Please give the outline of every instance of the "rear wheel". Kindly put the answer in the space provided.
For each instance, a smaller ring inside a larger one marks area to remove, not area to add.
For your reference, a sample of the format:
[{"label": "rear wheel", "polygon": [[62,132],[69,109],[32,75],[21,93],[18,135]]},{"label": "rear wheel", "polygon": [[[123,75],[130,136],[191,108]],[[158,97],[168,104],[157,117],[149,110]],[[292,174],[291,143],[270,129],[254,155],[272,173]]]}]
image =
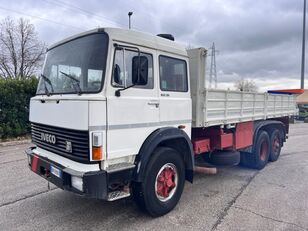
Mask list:
[{"label": "rear wheel", "polygon": [[270,149],[269,160],[273,162],[277,160],[279,158],[281,150],[282,145],[282,141],[280,131],[277,129],[276,129],[271,133],[270,140]]},{"label": "rear wheel", "polygon": [[240,165],[243,166],[248,166],[248,162],[247,164],[248,160],[247,155],[252,155],[252,153],[248,152],[241,151],[240,154]]},{"label": "rear wheel", "polygon": [[183,160],[180,154],[173,149],[165,147],[160,147],[155,150],[151,159],[148,164],[146,173],[143,182],[133,184],[133,195],[139,207],[143,210],[148,212],[151,216],[156,217],[166,214],[174,208],[180,199],[183,189],[185,181],[185,168]]},{"label": "rear wheel", "polygon": [[252,168],[259,169],[263,169],[267,163],[269,158],[270,150],[270,140],[269,136],[267,132],[263,130],[260,130],[258,134],[257,141],[254,145],[252,153],[242,153],[242,158],[241,162],[246,166]]}]

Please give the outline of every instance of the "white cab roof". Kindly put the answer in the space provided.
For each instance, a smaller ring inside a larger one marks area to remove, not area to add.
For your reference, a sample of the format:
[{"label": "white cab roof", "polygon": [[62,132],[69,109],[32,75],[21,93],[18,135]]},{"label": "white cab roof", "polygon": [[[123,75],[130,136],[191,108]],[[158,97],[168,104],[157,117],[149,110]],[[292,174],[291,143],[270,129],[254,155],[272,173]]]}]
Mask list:
[{"label": "white cab roof", "polygon": [[92,30],[81,33],[70,37],[51,45],[48,49],[50,49],[76,38],[87,35],[92,33],[104,31],[108,34],[111,41],[118,42],[124,42],[132,45],[136,45],[150,48],[187,57],[187,53],[185,47],[177,42],[173,41],[150,34],[133,30],[122,29],[118,28],[98,28],[93,30]]}]

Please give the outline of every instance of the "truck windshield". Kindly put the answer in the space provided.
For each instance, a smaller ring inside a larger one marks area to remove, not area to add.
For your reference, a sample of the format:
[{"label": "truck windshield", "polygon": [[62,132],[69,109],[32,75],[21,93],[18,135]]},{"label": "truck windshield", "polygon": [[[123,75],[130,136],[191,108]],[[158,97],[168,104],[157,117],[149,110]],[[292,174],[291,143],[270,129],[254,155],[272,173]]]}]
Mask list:
[{"label": "truck windshield", "polygon": [[[43,74],[44,78],[41,77],[38,85],[37,94],[70,94],[93,93],[99,92],[102,89],[104,80],[108,41],[108,36],[104,33],[95,33],[75,39],[53,48],[48,51],[43,70]],[[49,84],[46,84],[45,80],[49,80]]]}]

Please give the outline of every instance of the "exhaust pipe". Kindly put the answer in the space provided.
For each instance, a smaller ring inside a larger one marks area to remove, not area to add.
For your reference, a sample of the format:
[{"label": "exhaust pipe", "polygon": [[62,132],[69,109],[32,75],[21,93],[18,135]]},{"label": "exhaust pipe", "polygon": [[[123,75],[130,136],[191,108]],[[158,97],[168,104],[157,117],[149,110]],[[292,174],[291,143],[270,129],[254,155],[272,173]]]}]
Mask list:
[{"label": "exhaust pipe", "polygon": [[212,175],[217,174],[217,168],[215,167],[209,167],[195,166],[194,168],[194,172],[206,174]]}]

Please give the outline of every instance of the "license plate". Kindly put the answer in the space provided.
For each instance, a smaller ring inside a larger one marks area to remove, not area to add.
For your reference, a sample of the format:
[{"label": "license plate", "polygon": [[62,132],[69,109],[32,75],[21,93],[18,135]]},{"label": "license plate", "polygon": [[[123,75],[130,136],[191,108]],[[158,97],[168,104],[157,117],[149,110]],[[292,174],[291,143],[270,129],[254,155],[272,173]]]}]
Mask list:
[{"label": "license plate", "polygon": [[50,168],[50,170],[51,174],[52,174],[60,178],[62,177],[62,171],[59,169],[51,165]]}]

